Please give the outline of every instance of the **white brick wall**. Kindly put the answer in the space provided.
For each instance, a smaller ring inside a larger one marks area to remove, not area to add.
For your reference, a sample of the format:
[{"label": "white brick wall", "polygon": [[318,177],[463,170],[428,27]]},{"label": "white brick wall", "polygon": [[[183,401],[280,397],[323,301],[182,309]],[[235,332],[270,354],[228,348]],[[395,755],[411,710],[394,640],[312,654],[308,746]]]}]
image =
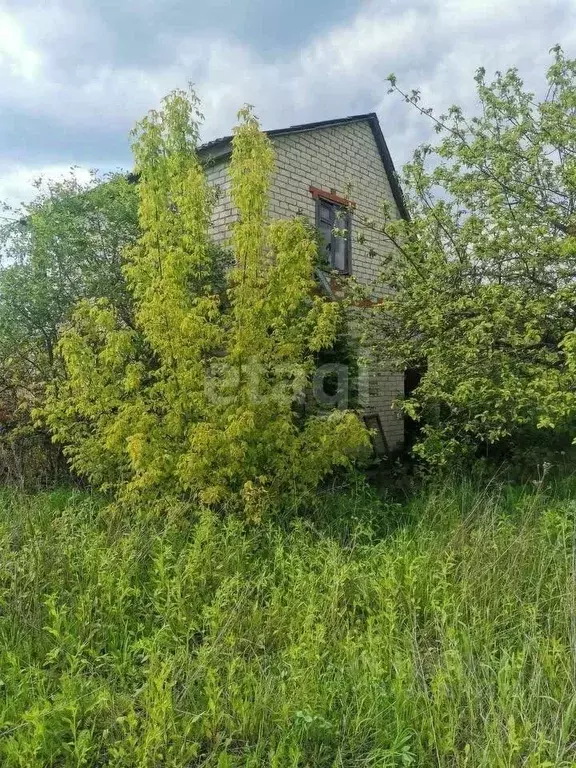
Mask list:
[{"label": "white brick wall", "polygon": [[[351,272],[360,283],[370,283],[379,273],[379,260],[394,248],[384,237],[360,225],[361,218],[382,219],[382,201],[389,201],[395,211],[394,200],[370,125],[365,121],[282,135],[274,138],[276,157],[276,168],[271,187],[269,212],[271,217],[289,218],[301,213],[315,223],[315,201],[308,188],[313,186],[353,200],[356,205],[352,220],[352,241]],[[389,370],[376,371],[372,368],[369,372],[367,385],[363,387],[362,406],[366,413],[379,413],[389,446],[393,449],[399,447],[403,440],[403,421],[392,408],[392,403],[403,390],[403,375]],[[214,210],[212,232],[214,239],[224,246],[230,237],[230,226],[236,216],[230,200],[226,160],[207,167],[208,181],[220,188],[220,196]],[[366,241],[362,244],[357,241],[361,233]],[[369,255],[372,250],[376,252],[376,256]]]},{"label": "white brick wall", "polygon": [[226,245],[230,235],[230,225],[236,218],[236,214],[230,199],[230,181],[228,175],[228,164],[225,160],[208,166],[206,173],[209,184],[217,188],[218,197],[213,210],[211,233],[213,238],[218,244]]}]

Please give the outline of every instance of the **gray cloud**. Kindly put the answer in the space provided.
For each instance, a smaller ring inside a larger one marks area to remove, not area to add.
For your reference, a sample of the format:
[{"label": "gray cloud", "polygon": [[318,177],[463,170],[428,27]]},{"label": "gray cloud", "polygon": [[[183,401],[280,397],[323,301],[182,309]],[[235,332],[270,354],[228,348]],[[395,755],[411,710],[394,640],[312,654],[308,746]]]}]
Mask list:
[{"label": "gray cloud", "polygon": [[472,73],[481,64],[489,70],[518,65],[531,88],[540,89],[550,47],[558,41],[573,55],[576,41],[576,0],[507,0],[416,0],[407,3],[394,0],[313,0],[213,0],[203,5],[180,0],[0,0],[0,196],[10,194],[38,171],[78,164],[104,168],[130,165],[128,131],[133,123],[171,89],[194,81],[202,98],[206,120],[203,133],[206,138],[229,132],[238,106],[247,101],[254,104],[266,128],[377,109],[397,166],[407,159],[412,148],[429,134],[431,128],[410,107],[387,95],[385,77],[393,70],[406,87],[421,87],[425,100],[441,108],[455,101],[474,108]]},{"label": "gray cloud", "polygon": [[69,0],[53,1],[46,6],[36,0],[6,0],[4,6],[24,19],[28,25],[33,25],[35,20],[52,19],[52,32],[46,35],[46,30],[39,29],[36,38],[51,44],[57,39],[64,45],[53,51],[52,64],[58,68],[76,64],[77,57],[122,66],[162,64],[176,42],[184,38],[217,38],[223,34],[255,48],[263,55],[274,58],[280,53],[307,42],[326,28],[344,21],[353,15],[359,4],[354,0],[296,0],[271,2],[267,0],[211,0],[205,3],[194,0]]}]

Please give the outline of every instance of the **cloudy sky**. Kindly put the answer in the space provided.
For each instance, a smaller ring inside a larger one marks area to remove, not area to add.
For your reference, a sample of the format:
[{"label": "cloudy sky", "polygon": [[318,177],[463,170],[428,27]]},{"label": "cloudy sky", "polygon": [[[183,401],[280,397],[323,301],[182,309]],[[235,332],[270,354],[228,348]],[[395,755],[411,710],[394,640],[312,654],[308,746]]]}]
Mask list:
[{"label": "cloudy sky", "polygon": [[420,87],[427,102],[440,108],[454,102],[473,108],[473,72],[482,64],[490,71],[516,65],[532,89],[540,89],[551,46],[559,41],[570,55],[576,56],[576,0],[301,0],[29,0],[0,0],[0,199],[18,200],[30,196],[30,180],[39,174],[60,174],[72,164],[105,170],[130,166],[128,134],[131,125],[171,89],[193,81],[202,99],[206,119],[202,135],[206,140],[229,132],[237,110],[245,101],[254,104],[265,129],[377,110],[396,165],[401,166],[417,143],[429,136],[429,127],[411,108],[387,93],[386,76],[393,71],[405,88]]}]

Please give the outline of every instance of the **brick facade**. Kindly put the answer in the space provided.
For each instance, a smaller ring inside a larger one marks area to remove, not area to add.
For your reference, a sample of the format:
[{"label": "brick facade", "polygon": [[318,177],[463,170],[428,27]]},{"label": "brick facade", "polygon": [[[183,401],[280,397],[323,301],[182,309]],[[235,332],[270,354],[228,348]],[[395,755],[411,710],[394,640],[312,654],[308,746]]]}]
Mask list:
[{"label": "brick facade", "polygon": [[[315,187],[354,201],[355,205],[352,223],[351,273],[360,283],[369,283],[378,276],[380,258],[393,247],[384,237],[361,225],[361,218],[381,219],[382,201],[388,201],[394,210],[398,210],[372,129],[367,119],[320,128],[287,132],[272,138],[276,154],[276,168],[271,187],[269,213],[271,217],[288,218],[301,214],[315,222],[315,200],[309,187]],[[403,375],[389,370],[376,371],[373,366],[366,366],[361,376],[361,406],[365,413],[375,413],[379,415],[389,447],[393,449],[400,447],[404,435],[402,418],[392,409],[392,403],[403,390]],[[215,159],[207,165],[208,182],[219,187],[219,197],[213,213],[212,234],[217,243],[226,244],[230,234],[230,226],[236,215],[230,201],[227,169],[228,155],[219,160]],[[364,235],[365,242],[358,243],[358,234]]]}]

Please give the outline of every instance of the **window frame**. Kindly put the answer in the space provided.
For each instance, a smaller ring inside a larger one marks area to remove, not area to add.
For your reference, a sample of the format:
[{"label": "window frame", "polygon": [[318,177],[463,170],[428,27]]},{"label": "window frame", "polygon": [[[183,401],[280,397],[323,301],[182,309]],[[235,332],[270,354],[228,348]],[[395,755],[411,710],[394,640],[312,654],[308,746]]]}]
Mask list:
[{"label": "window frame", "polygon": [[[352,275],[352,211],[355,206],[353,202],[330,192],[326,192],[318,188],[310,186],[310,190],[315,200],[315,221],[317,230],[321,230],[321,205],[329,206],[333,214],[330,222],[332,230],[342,228],[346,229],[347,233],[345,240],[345,269],[339,269],[334,264],[335,242],[338,237],[331,230],[331,240],[328,244],[330,248],[328,266],[333,270],[343,275]],[[339,219],[337,214],[340,210],[343,214]],[[342,222],[342,227],[338,226],[338,222]]]}]

